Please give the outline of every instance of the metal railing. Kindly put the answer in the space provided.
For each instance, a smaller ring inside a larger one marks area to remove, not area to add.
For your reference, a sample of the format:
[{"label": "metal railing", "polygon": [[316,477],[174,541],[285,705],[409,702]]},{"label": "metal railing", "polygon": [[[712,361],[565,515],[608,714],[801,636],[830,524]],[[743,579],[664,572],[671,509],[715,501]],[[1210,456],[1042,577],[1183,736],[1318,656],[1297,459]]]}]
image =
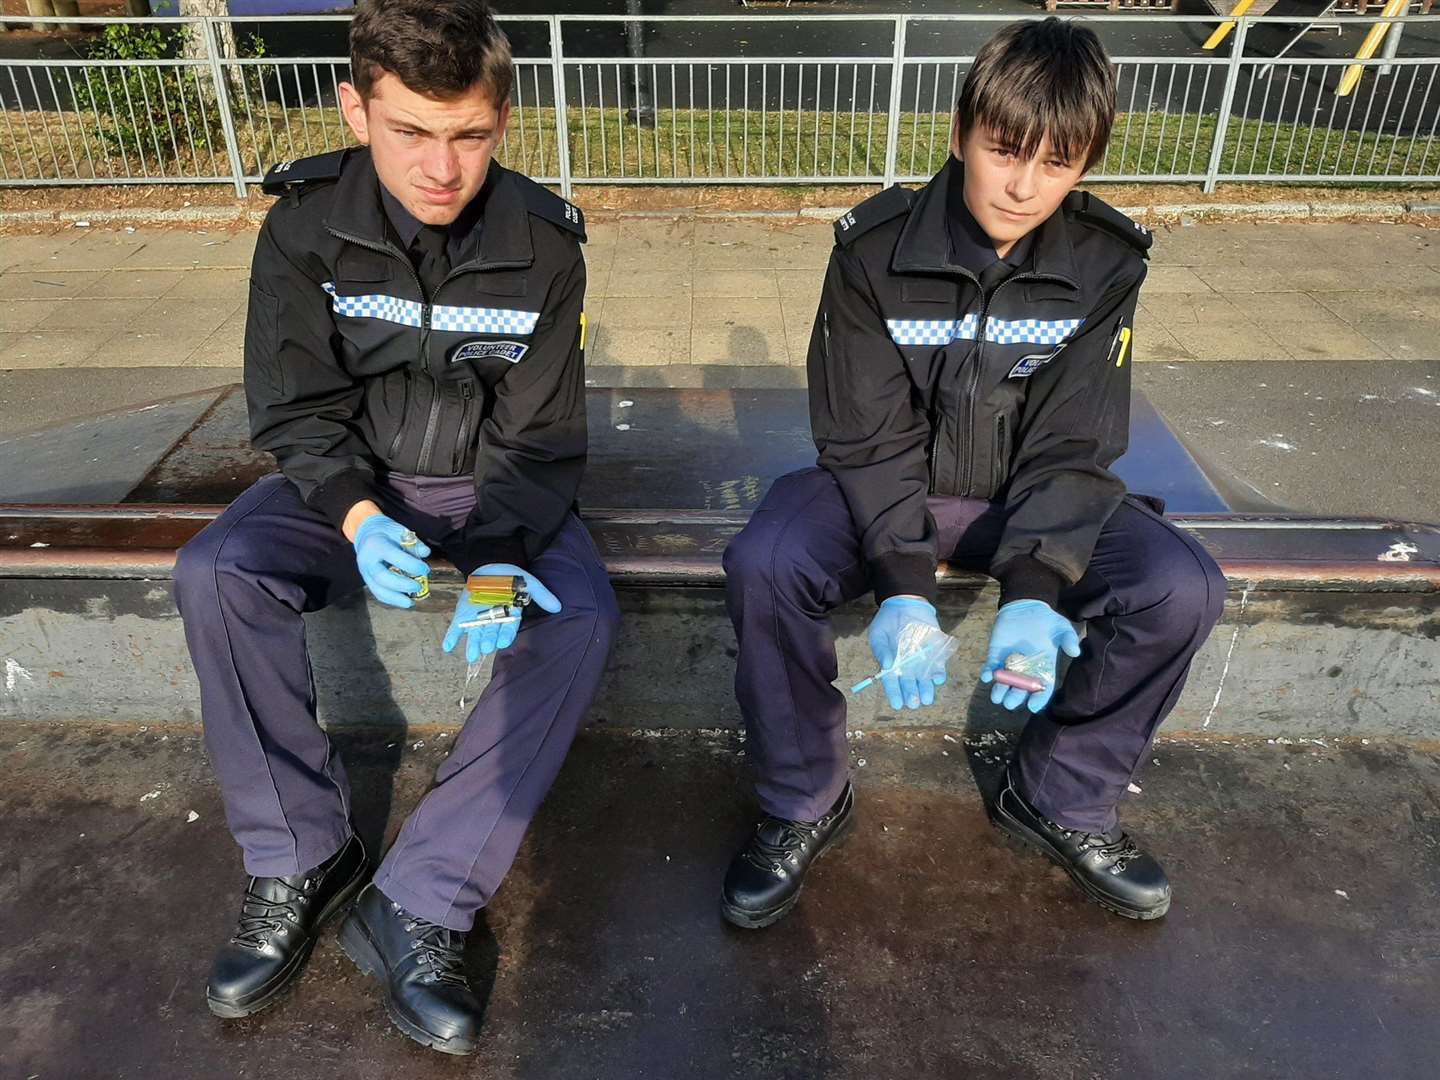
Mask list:
[{"label": "metal railing", "polygon": [[[501,18],[517,46],[510,122],[497,159],[567,193],[579,184],[883,184],[927,179],[944,163],[954,102],[978,44],[1010,16],[531,16]],[[354,142],[338,108],[339,86],[349,75],[343,15],[169,19],[3,18],[0,22],[143,27],[173,36],[161,59],[99,59],[83,54],[0,60],[0,186],[179,182],[233,184],[240,195],[274,162],[328,151]],[[1352,57],[1263,56],[1253,36],[1266,31],[1289,37],[1295,18],[1240,18],[1227,56],[1202,52],[1195,41],[1216,19],[1139,13],[1089,19],[1102,37],[1131,23],[1170,31],[1174,56],[1125,55],[1112,48],[1119,92],[1116,128],[1093,180],[1218,183],[1227,181],[1440,182],[1440,17],[1317,21],[1313,28],[1360,27],[1382,21],[1411,29],[1409,50],[1362,62],[1363,81],[1347,98],[1334,92]],[[252,44],[260,30],[273,40],[301,22],[330,35],[334,55],[272,56]],[[758,33],[791,46],[796,55],[744,55],[745,41]],[[637,25],[650,35],[649,56],[635,50]]]}]

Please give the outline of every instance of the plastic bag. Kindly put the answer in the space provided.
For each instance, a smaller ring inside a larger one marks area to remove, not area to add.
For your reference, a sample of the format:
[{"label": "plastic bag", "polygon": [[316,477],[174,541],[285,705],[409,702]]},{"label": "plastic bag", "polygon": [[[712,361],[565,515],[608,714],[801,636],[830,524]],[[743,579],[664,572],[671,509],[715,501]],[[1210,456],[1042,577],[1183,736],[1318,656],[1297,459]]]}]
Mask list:
[{"label": "plastic bag", "polygon": [[917,621],[908,623],[902,628],[898,636],[896,661],[889,667],[881,670],[851,687],[851,694],[857,694],[882,678],[892,674],[904,678],[913,678],[919,681],[932,679],[935,675],[943,673],[949,658],[958,646],[957,640],[934,626]]},{"label": "plastic bag", "polygon": [[1056,674],[1056,654],[1052,651],[1033,654],[1012,653],[1005,658],[1003,667],[995,671],[994,676],[996,682],[1031,693],[1041,692],[1054,686]]}]

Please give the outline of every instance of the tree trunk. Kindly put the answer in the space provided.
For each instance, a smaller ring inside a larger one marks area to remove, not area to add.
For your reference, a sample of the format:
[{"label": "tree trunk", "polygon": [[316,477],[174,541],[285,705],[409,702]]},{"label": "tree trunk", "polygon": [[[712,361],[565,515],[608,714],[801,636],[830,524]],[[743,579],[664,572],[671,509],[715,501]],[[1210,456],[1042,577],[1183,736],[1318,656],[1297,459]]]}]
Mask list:
[{"label": "tree trunk", "polygon": [[[79,16],[78,0],[27,0],[27,13],[33,16]],[[53,32],[75,30],[79,28],[76,24],[45,23],[33,25],[34,29]]]},{"label": "tree trunk", "polygon": [[127,0],[126,6],[127,10],[127,15],[134,17],[149,17],[151,14],[151,9],[150,0]]},{"label": "tree trunk", "polygon": [[[179,9],[181,15],[187,17],[214,16],[228,16],[227,0],[180,0]],[[236,43],[232,23],[215,23],[215,38],[221,58],[236,56]],[[208,58],[203,29],[197,27],[187,39],[183,55],[190,58]]]}]

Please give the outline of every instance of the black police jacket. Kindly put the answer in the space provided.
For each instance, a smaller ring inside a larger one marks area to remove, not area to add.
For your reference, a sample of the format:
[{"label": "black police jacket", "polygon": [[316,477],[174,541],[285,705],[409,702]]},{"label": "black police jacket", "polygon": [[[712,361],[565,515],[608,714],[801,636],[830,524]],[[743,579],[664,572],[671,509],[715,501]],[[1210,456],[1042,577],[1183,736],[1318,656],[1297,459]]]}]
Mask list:
[{"label": "black police jacket", "polygon": [[901,593],[935,598],[936,526],[926,507],[926,494],[966,496],[1003,502],[1007,524],[989,570],[1001,583],[1002,602],[1033,597],[1054,604],[1061,588],[1082,576],[1100,530],[1125,493],[1124,484],[1108,468],[1127,448],[1131,325],[1151,239],[1148,231],[1086,192],[1074,192],[1038,227],[1025,264],[985,296],[973,271],[954,262],[945,218],[950,185],[963,184],[963,166],[953,159],[918,193],[892,186],[840,218],[808,355],[810,411],[820,464],[836,477],[855,520],[877,600]]},{"label": "black police jacket", "polygon": [[523,176],[492,163],[478,198],[483,204],[446,278],[429,297],[388,225],[369,150],[349,150],[282,164],[266,175],[265,191],[289,194],[272,207],[261,230],[253,261],[245,345],[245,383],[253,444],[271,453],[307,502],[339,525],[355,502],[374,497],[377,472],[432,476],[474,475],[477,501],[468,521],[451,537],[430,537],[465,573],[488,561],[527,565],[549,545],[575,501],[587,452],[583,364],[584,226],[579,210]]}]

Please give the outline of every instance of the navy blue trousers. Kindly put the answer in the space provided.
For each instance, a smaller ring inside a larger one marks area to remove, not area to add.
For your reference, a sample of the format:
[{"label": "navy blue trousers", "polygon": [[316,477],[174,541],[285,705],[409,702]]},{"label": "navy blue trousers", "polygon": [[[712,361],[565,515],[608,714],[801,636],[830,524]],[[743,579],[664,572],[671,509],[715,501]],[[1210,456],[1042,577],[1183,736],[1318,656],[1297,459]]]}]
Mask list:
[{"label": "navy blue trousers", "polygon": [[[1197,541],[1137,500],[1127,498],[1106,523],[1084,576],[1060,594],[1061,613],[1087,627],[1080,657],[1072,662],[1047,710],[1030,718],[1021,736],[1017,759],[1023,791],[1045,816],[1067,828],[1103,832],[1116,824],[1118,805],[1160,725],[1181,693],[1192,658],[1220,617],[1227,586],[1223,574]],[[830,473],[813,467],[781,477],[725,554],[728,605],[739,643],[736,692],[747,727],[747,746],[756,770],[758,799],[765,811],[788,819],[813,820],[830,808],[848,779],[845,695],[833,685],[838,673],[829,612],[871,590],[857,532],[843,495]],[[999,541],[1004,520],[1001,506],[982,500],[931,496],[928,505],[938,527],[940,557],[955,566],[984,572]],[[969,699],[971,673],[953,671],[936,708],[945,708],[945,694]]]},{"label": "navy blue trousers", "polygon": [[[302,615],[362,587],[352,547],[336,527],[304,503],[289,480],[271,475],[253,486],[179,552],[173,583],[200,689],[207,750],[220,783],[229,827],[243,851],[247,872],[256,876],[302,873],[337,852],[351,834],[349,789],[342,764],[315,717],[315,698]],[[528,610],[514,645],[496,654],[491,678],[423,799],[406,821],[374,878],[382,892],[418,916],[457,930],[467,930],[507,873],[531,818],[548,792],[596,692],[617,625],[618,611],[606,571],[585,527],[571,514],[554,542],[529,568],[563,603],[559,614]],[[414,529],[436,549],[463,523],[475,502],[472,479],[392,476],[381,481],[380,502],[386,513]],[[438,657],[453,666],[458,689],[465,669],[462,644],[454,655]]]}]

